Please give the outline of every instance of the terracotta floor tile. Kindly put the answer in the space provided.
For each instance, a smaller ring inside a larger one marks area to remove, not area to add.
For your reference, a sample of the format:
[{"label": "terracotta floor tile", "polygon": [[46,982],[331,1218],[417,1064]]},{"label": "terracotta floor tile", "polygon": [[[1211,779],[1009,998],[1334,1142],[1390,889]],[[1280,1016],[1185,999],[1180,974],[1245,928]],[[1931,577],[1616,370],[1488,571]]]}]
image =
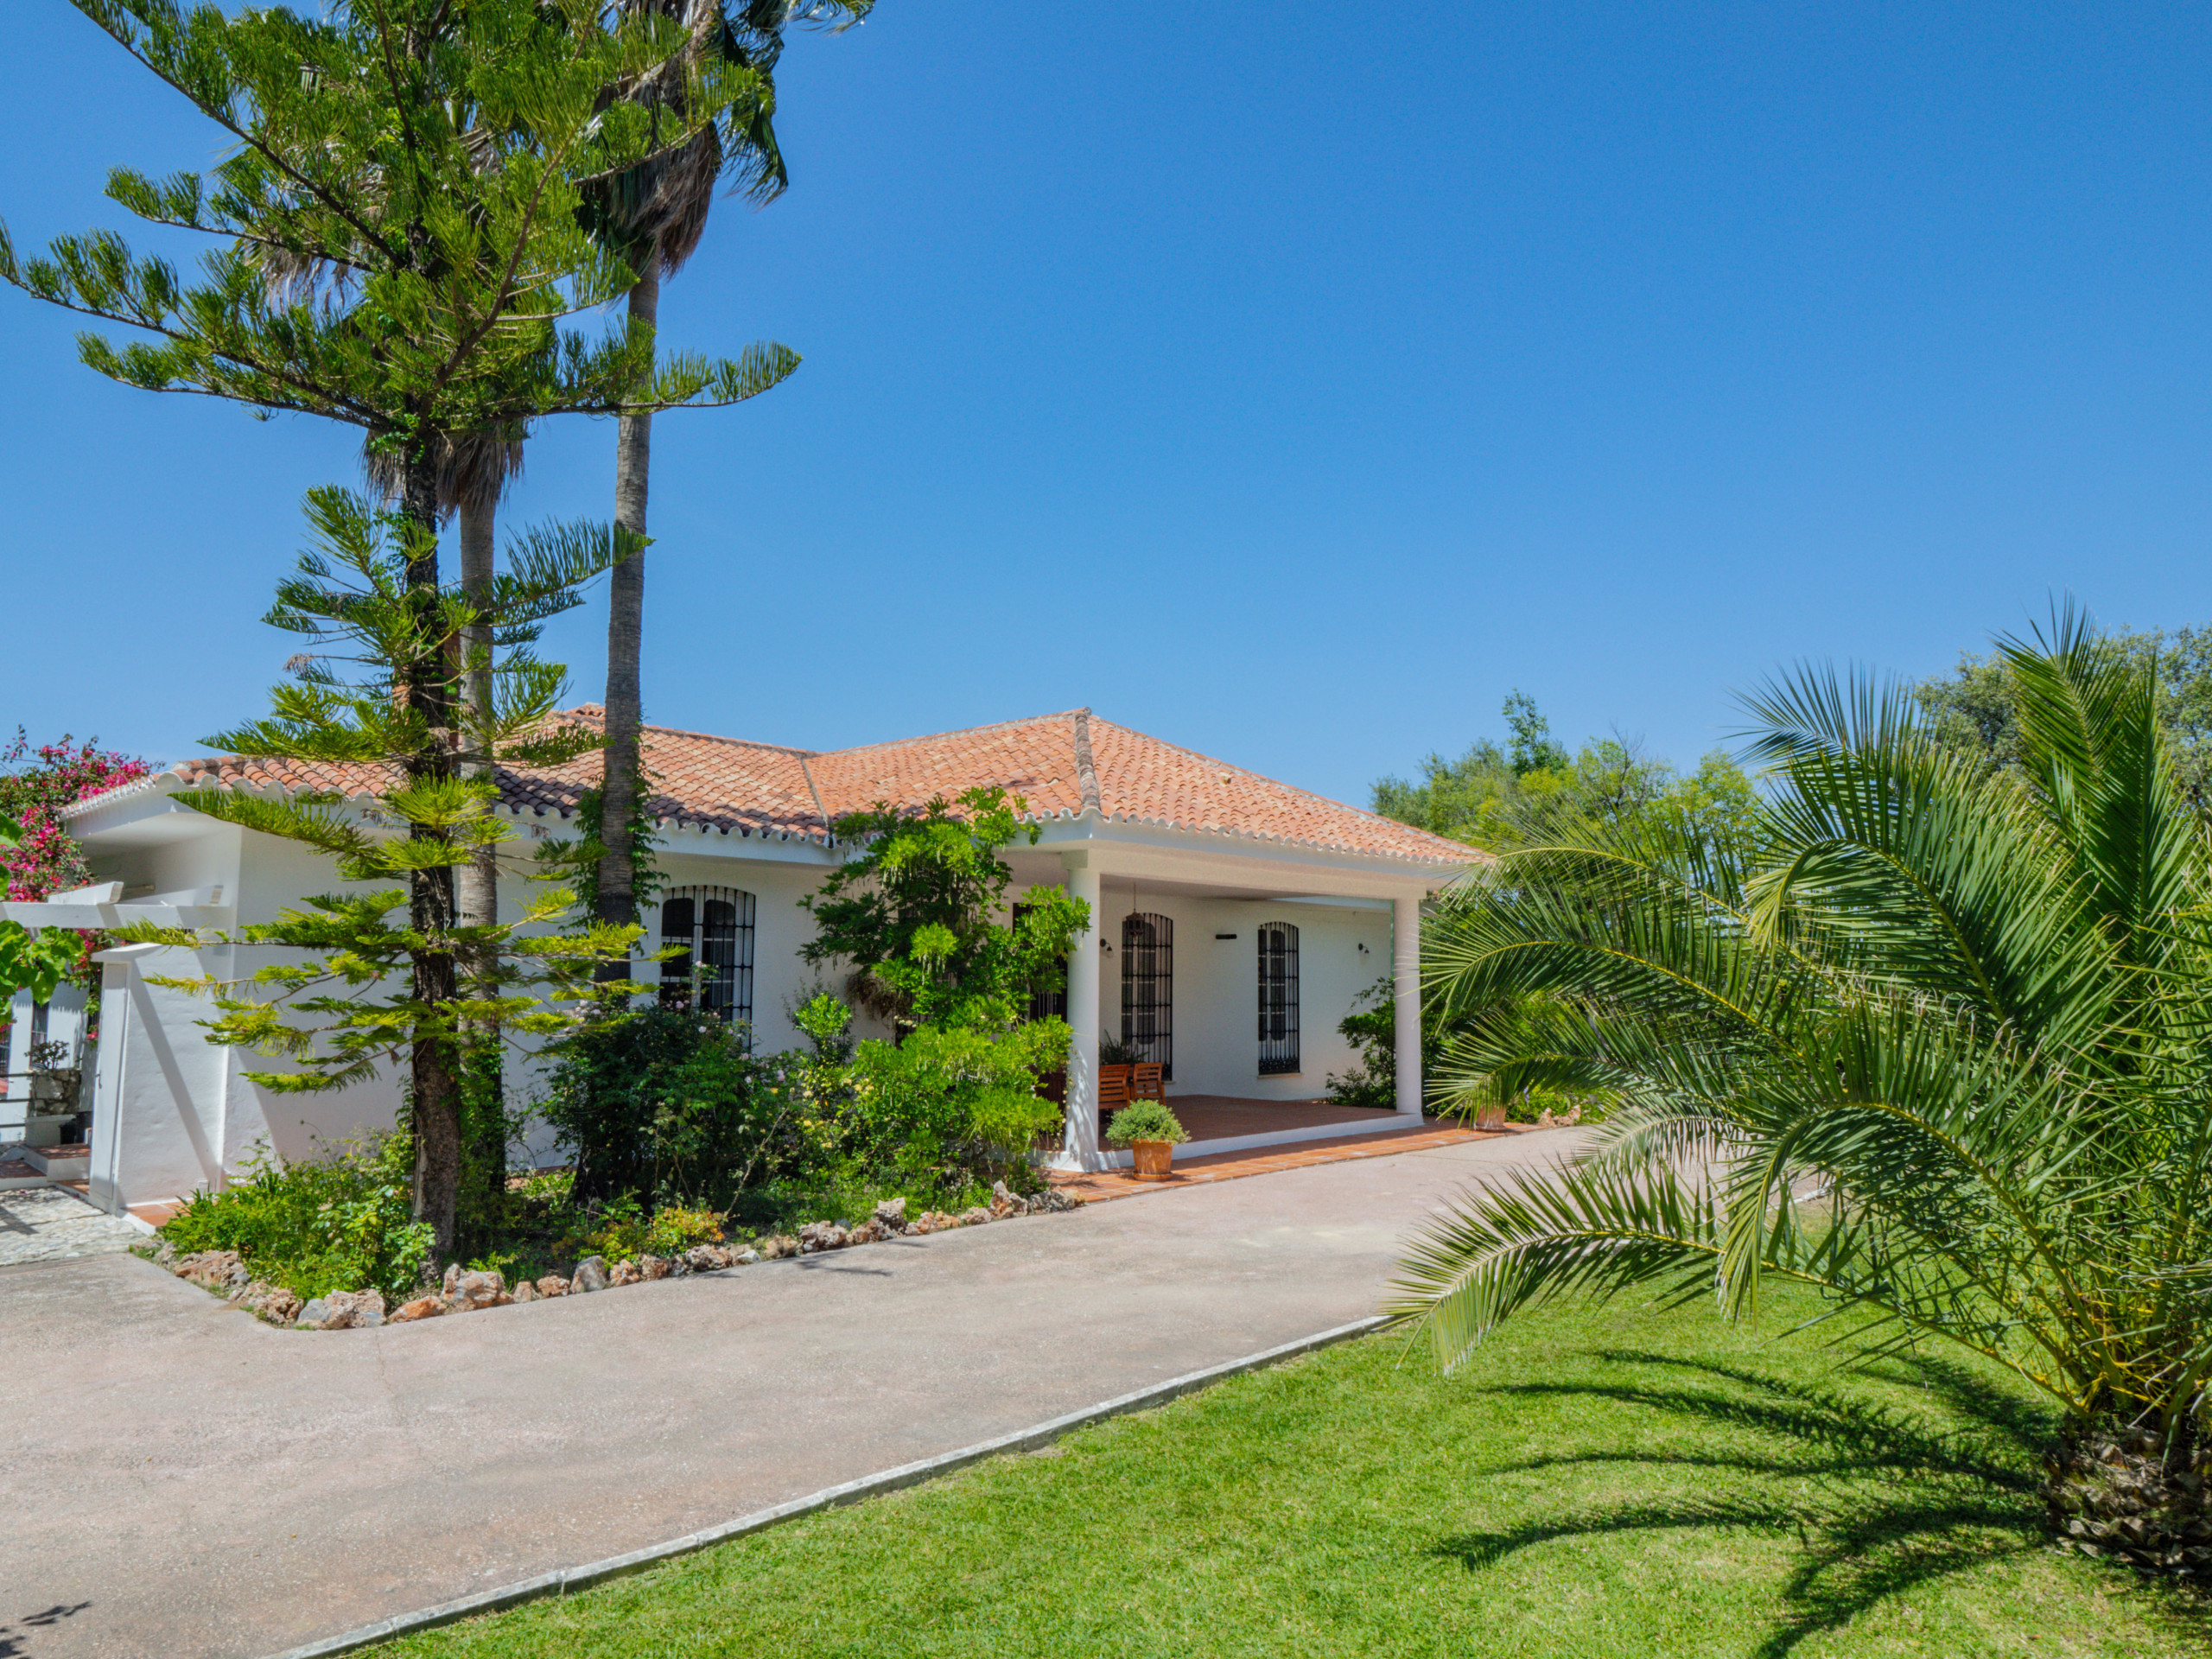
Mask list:
[{"label": "terracotta floor tile", "polygon": [[1473,1141],[1496,1139],[1516,1130],[1478,1131],[1459,1126],[1431,1122],[1418,1129],[1408,1128],[1332,1140],[1214,1154],[1178,1163],[1167,1181],[1143,1181],[1122,1170],[1089,1173],[1056,1173],[1050,1177],[1052,1185],[1087,1202],[1098,1202],[1148,1192],[1363,1158],[1389,1155]]}]

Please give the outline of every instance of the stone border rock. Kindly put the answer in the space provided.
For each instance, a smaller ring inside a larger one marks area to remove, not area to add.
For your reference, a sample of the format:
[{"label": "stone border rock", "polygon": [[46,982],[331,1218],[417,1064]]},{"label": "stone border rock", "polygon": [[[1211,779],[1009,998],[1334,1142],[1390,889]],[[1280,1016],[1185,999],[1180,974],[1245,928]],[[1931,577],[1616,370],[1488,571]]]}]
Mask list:
[{"label": "stone border rock", "polygon": [[856,1479],[673,1540],[570,1569],[558,1570],[289,1649],[272,1659],[329,1659],[403,1636],[505,1609],[529,1600],[579,1592],[776,1525],[931,1480],[998,1455],[1035,1449],[1074,1431],[1118,1415],[1149,1409],[1224,1380],[1368,1334],[1387,1322],[1381,1316],[1371,1316],[1156,1384],[990,1440]]},{"label": "stone border rock", "polygon": [[1081,1207],[1082,1200],[1055,1188],[1027,1200],[996,1182],[991,1203],[955,1215],[930,1211],[910,1223],[904,1198],[880,1202],[865,1222],[821,1221],[805,1224],[796,1236],[779,1235],[762,1240],[758,1248],[699,1244],[676,1256],[642,1255],[608,1265],[601,1255],[585,1257],[569,1277],[552,1274],[509,1286],[500,1273],[449,1266],[438,1288],[391,1308],[376,1289],[334,1293],[306,1301],[289,1289],[255,1279],[238,1253],[228,1251],[180,1253],[164,1241],[157,1249],[134,1247],[134,1252],[269,1323],[296,1329],[329,1330],[369,1327],[581,1294],[749,1265],[766,1260],[819,1253],[1035,1214],[1065,1213]]}]

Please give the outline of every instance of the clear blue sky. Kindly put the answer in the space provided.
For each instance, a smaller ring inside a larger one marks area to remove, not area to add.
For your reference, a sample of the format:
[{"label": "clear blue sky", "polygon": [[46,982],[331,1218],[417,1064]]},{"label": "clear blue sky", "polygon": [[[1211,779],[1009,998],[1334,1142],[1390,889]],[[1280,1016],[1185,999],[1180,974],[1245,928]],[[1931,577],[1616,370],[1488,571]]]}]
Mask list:
[{"label": "clear blue sky", "polygon": [[[2212,337],[2207,306],[2210,12],[2171,5],[1518,5],[1351,16],[1304,7],[1084,8],[886,1],[863,29],[796,42],[780,78],[791,192],[764,213],[728,202],[663,305],[667,337],[711,352],[773,337],[807,359],[787,385],[740,410],[667,417],[657,433],[645,677],[649,718],[731,734],[830,747],[1089,703],[1105,715],[1338,797],[1501,728],[1500,700],[1525,687],[1569,741],[1617,728],[1688,761],[1733,725],[1730,691],[1798,657],[1928,674],[2071,590],[2108,622],[2162,626],[2212,618]],[[5,718],[176,759],[202,734],[256,711],[289,645],[255,620],[296,547],[300,493],[356,474],[349,431],[116,388],[74,364],[69,318],[4,290]],[[0,202],[19,245],[125,218],[97,194],[111,162],[159,172],[212,161],[216,141],[61,0],[23,0],[0,82],[8,168]],[[537,437],[511,520],[610,512],[613,429],[580,421]],[[600,601],[551,633],[582,700],[599,696],[605,613]]]}]

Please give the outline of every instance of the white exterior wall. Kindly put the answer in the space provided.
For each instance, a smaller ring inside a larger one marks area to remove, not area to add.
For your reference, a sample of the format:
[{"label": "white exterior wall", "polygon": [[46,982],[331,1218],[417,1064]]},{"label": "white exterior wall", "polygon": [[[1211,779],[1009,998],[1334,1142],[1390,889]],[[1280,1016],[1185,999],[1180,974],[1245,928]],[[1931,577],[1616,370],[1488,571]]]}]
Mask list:
[{"label": "white exterior wall", "polygon": [[[246,1079],[245,1071],[284,1071],[288,1063],[204,1040],[199,1025],[217,1014],[210,999],[148,982],[148,976],[239,978],[279,957],[273,950],[217,945],[196,951],[163,950],[137,954],[105,966],[97,1100],[118,1109],[95,1110],[94,1181],[137,1203],[182,1195],[202,1186],[218,1189],[243,1173],[259,1148],[291,1160],[393,1124],[401,1102],[399,1084],[391,1075],[331,1094],[283,1095]],[[202,832],[93,858],[96,876],[125,882],[125,901],[140,890],[163,893],[219,887],[240,925],[269,921],[307,895],[335,887],[328,861],[296,844],[209,821]]]},{"label": "white exterior wall", "polygon": [[[1151,826],[1109,825],[1089,814],[1047,824],[1043,846],[1009,848],[1014,899],[1033,884],[1068,882],[1073,866],[1101,881],[1096,925],[1111,950],[1095,952],[1097,1031],[1117,1038],[1121,1029],[1122,919],[1134,910],[1164,913],[1174,922],[1173,1075],[1168,1092],[1291,1101],[1321,1096],[1329,1074],[1350,1070],[1355,1056],[1335,1029],[1359,995],[1390,971],[1393,898],[1424,893],[1446,876],[1290,848],[1179,836]],[[144,973],[235,977],[270,959],[270,952],[216,947],[202,952],[158,952],[111,963],[102,1046],[92,1176],[107,1201],[156,1202],[234,1177],[257,1143],[290,1160],[395,1122],[402,1097],[395,1064],[379,1080],[334,1094],[278,1095],[244,1079],[242,1071],[279,1069],[265,1058],[207,1044],[195,1025],[212,1013],[205,1001],[144,984]],[[225,826],[151,798],[92,825],[85,842],[97,875],[141,893],[219,887],[239,924],[264,921],[334,885],[328,861],[301,846]],[[754,896],[753,1020],[758,1047],[771,1052],[801,1042],[789,1013],[817,983],[836,991],[839,976],[800,959],[813,922],[799,905],[835,868],[837,855],[816,842],[679,830],[666,833],[656,855],[668,887],[737,887]],[[1258,1075],[1257,929],[1272,920],[1300,929],[1300,1068],[1294,1075]],[[525,879],[534,840],[571,833],[570,824],[524,816],[517,823],[502,886],[502,910],[512,919],[535,889]],[[509,1089],[526,1100],[539,1084],[529,1061],[510,1058]],[[658,909],[650,907],[644,949],[658,949]],[[555,1151],[543,1134],[528,1150],[542,1161]],[[1274,888],[1281,898],[1217,896]],[[641,990],[658,982],[657,965],[641,976]],[[856,1035],[885,1035],[861,1020]]]},{"label": "white exterior wall", "polygon": [[[388,1067],[378,1078],[337,1091],[283,1095],[245,1079],[243,1071],[281,1072],[292,1069],[288,1064],[243,1049],[232,1049],[228,1092],[229,1124],[225,1141],[226,1157],[234,1173],[257,1144],[264,1144],[288,1162],[394,1126],[404,1098],[396,1069]],[[329,859],[300,844],[247,831],[238,896],[240,925],[274,921],[284,909],[300,906],[306,894],[350,890],[337,880]],[[301,953],[243,948],[235,950],[239,975]]]},{"label": "white exterior wall", "polygon": [[[816,891],[830,867],[826,863],[759,860],[670,852],[660,857],[664,893],[690,886],[732,887],[753,895],[755,916],[753,1022],[756,1050],[766,1053],[799,1046],[804,1040],[788,1016],[817,983],[834,991],[840,976],[832,969],[808,965],[798,953],[815,932],[811,918],[798,901]],[[658,904],[640,916],[649,932],[640,945],[648,951],[661,948]],[[648,963],[642,971],[647,984],[658,984],[659,963]]]},{"label": "white exterior wall", "polygon": [[[196,1023],[216,1013],[206,998],[148,983],[144,976],[229,977],[233,972],[229,949],[167,950],[131,953],[127,961],[103,963],[99,1040],[95,1055],[93,1141],[89,1172],[94,1200],[106,1203],[179,1195],[225,1184],[230,1051],[206,1043]],[[223,905],[238,901],[243,831],[210,822],[204,831],[91,858],[96,880],[124,882],[126,899],[137,893],[219,889]]]},{"label": "white exterior wall", "polygon": [[[1332,906],[1299,899],[1196,898],[1115,883],[1110,875],[1104,885],[1102,930],[1113,954],[1100,953],[1101,1032],[1118,1039],[1122,1030],[1122,918],[1135,911],[1166,915],[1174,924],[1174,974],[1173,988],[1173,1078],[1166,1090],[1170,1096],[1201,1094],[1264,1100],[1308,1100],[1325,1094],[1328,1074],[1350,1071],[1357,1058],[1337,1029],[1359,995],[1389,970],[1391,917],[1386,902],[1350,900]],[[1287,922],[1300,928],[1300,1069],[1297,1073],[1260,1076],[1257,1020],[1258,928],[1268,922]]]}]

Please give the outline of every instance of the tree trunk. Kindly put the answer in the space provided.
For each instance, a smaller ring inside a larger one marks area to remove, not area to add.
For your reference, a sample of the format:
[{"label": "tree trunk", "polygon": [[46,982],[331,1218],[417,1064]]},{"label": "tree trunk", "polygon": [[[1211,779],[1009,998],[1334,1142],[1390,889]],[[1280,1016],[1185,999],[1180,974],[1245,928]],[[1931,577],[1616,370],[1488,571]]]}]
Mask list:
[{"label": "tree trunk", "polygon": [[[486,625],[464,630],[461,697],[470,730],[463,744],[463,775],[496,783],[496,768],[486,748],[493,719],[493,630]],[[489,1096],[481,1105],[479,1153],[484,1161],[488,1195],[496,1200],[505,1191],[506,1175],[499,1028],[496,1021],[479,1022],[470,1033],[477,1055],[469,1070],[473,1084]],[[495,507],[465,500],[458,512],[461,579],[464,596],[480,608],[489,608],[493,580]],[[476,848],[470,863],[458,871],[458,919],[463,926],[495,927],[499,919],[497,853],[492,846]],[[495,995],[496,949],[479,947],[468,964],[471,995],[486,999]]]},{"label": "tree trunk", "polygon": [[[644,556],[639,551],[614,567],[611,578],[606,723],[600,839],[605,849],[597,874],[596,916],[602,921],[627,925],[637,922],[635,849],[631,827],[639,782],[640,679]],[[643,536],[646,530],[652,414],[641,409],[620,418],[616,460],[616,519],[619,525]],[[656,260],[651,259],[627,297],[631,323],[652,329],[656,321],[660,275]],[[628,963],[602,963],[599,977],[609,981],[629,977]]]},{"label": "tree trunk", "polygon": [[[428,721],[429,736],[404,768],[410,781],[453,777],[455,770],[449,664],[435,620],[439,602],[437,465],[430,444],[419,442],[407,458],[403,510],[404,518],[424,535],[409,551],[406,579],[421,630],[401,679],[404,696]],[[460,1080],[453,1042],[434,1012],[419,1021],[410,1049],[411,1110],[416,1155],[414,1215],[431,1226],[438,1261],[448,1260],[455,1250],[461,1125]],[[435,940],[447,932],[454,921],[456,885],[452,868],[414,870],[410,880],[410,927]],[[458,995],[457,967],[452,950],[432,948],[416,950],[412,961],[411,995],[429,1011],[448,1008]],[[448,840],[437,829],[417,825],[409,830],[411,840]]]}]

